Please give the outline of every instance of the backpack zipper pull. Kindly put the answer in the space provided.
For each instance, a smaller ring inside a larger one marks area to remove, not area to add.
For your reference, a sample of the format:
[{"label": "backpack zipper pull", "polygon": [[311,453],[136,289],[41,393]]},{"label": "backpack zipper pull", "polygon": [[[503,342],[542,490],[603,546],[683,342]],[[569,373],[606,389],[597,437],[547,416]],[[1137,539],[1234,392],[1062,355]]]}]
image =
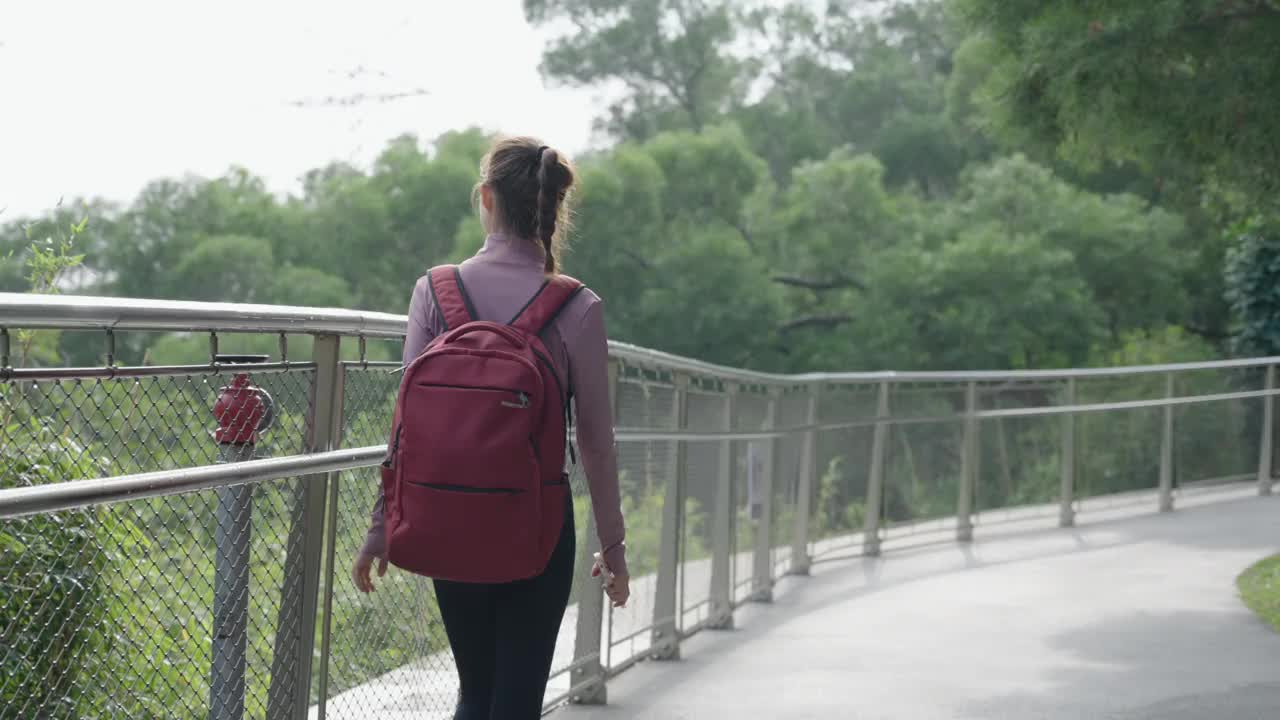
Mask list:
[{"label": "backpack zipper pull", "polygon": [[517,409],[529,409],[531,402],[529,396],[522,392],[517,392],[517,402],[503,401],[502,405],[506,407]]}]

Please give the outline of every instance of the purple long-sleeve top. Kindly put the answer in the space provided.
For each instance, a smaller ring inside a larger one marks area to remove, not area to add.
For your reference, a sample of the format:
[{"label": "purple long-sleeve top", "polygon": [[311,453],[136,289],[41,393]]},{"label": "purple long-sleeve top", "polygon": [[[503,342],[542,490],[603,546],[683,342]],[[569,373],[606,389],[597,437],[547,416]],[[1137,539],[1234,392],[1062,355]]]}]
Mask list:
[{"label": "purple long-sleeve top", "polygon": [[[543,337],[559,375],[568,379],[575,403],[577,441],[590,492],[598,535],[606,565],[615,573],[625,573],[624,524],[621,507],[608,374],[608,351],[602,299],[585,288],[571,301]],[[545,279],[543,250],[532,241],[500,234],[490,234],[478,254],[461,264],[460,273],[479,320],[504,321],[513,317],[537,291]],[[406,365],[419,356],[446,325],[429,292],[429,280],[425,276],[417,282],[411,298],[403,359]],[[378,499],[363,549],[376,557],[386,557],[382,499]]]}]

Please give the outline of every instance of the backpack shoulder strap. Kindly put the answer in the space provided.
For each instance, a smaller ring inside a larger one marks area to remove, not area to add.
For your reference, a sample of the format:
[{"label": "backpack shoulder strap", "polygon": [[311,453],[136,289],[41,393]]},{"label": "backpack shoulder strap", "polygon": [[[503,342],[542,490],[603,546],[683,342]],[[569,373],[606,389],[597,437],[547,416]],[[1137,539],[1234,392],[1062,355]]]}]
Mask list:
[{"label": "backpack shoulder strap", "polygon": [[433,268],[429,274],[432,297],[445,322],[446,330],[451,330],[473,321],[475,317],[474,307],[463,284],[459,268],[455,265],[446,265]]},{"label": "backpack shoulder strap", "polygon": [[568,276],[562,275],[553,275],[548,278],[530,300],[516,315],[509,324],[523,332],[537,336],[541,336],[567,306],[585,287],[580,282]]}]

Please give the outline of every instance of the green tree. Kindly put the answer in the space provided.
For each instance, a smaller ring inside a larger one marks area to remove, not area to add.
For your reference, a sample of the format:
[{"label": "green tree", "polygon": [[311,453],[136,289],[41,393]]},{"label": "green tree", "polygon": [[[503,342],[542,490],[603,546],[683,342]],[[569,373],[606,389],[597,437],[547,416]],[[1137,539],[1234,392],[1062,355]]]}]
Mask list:
[{"label": "green tree", "polygon": [[864,354],[878,366],[930,369],[1023,368],[1065,366],[1084,363],[1101,329],[1102,319],[1070,252],[1052,247],[1040,236],[1010,232],[992,222],[962,230],[957,238],[934,252],[909,244],[878,256],[865,302],[843,336],[848,342],[863,337]]},{"label": "green tree", "polygon": [[1187,296],[1182,286],[1184,256],[1173,251],[1186,229],[1180,218],[1130,195],[1101,196],[1081,191],[1053,175],[1050,171],[1017,154],[974,169],[964,183],[954,226],[958,229],[993,222],[1009,233],[1042,235],[1049,245],[1070,253],[1083,280],[1106,317],[1106,327],[1114,342],[1130,330],[1160,327],[1185,315]]},{"label": "green tree", "polygon": [[182,298],[191,300],[234,302],[261,302],[270,298],[275,271],[273,254],[269,243],[259,238],[235,235],[210,237],[200,241],[177,262],[172,274],[172,282],[176,286],[184,288]]},{"label": "green tree", "polygon": [[663,130],[690,128],[697,130],[715,120],[738,95],[748,63],[730,52],[739,30],[738,17],[742,3],[725,0],[653,0],[646,2],[625,2],[618,0],[524,0],[525,17],[537,26],[571,25],[574,30],[555,39],[543,54],[542,72],[546,77],[578,86],[618,83],[626,89],[623,97],[610,106],[602,124],[615,136],[645,140]]},{"label": "green tree", "polygon": [[1267,356],[1280,355],[1280,224],[1255,220],[1242,226],[1238,232],[1238,243],[1229,254],[1225,269],[1227,293],[1236,321],[1233,337],[1233,349],[1236,354],[1247,356]]},{"label": "green tree", "polygon": [[1280,7],[1271,0],[1128,0],[1106,3],[1042,3],[995,0],[956,0],[960,16],[993,45],[994,68],[984,87],[987,106],[998,127],[1018,143],[1044,146],[1080,164],[1095,165],[1104,161],[1135,161],[1151,169],[1162,169],[1175,157],[1198,185],[1220,178],[1259,202],[1274,206],[1275,191],[1280,185],[1280,146],[1274,141],[1274,118],[1280,114],[1280,63],[1275,63],[1275,39],[1280,33]]}]

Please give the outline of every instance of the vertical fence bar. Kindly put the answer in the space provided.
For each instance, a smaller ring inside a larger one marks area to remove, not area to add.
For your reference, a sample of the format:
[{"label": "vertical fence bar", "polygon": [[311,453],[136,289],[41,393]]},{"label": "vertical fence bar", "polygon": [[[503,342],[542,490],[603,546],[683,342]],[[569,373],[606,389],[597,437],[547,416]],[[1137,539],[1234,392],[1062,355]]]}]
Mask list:
[{"label": "vertical fence bar", "polygon": [[[310,518],[318,518],[322,512],[325,518],[323,525],[327,534],[322,538],[324,571],[322,606],[316,610],[321,613],[321,647],[318,676],[318,702],[316,720],[325,720],[327,709],[332,628],[332,610],[336,579],[339,575],[336,560],[336,543],[341,473],[330,473],[327,477],[327,495],[323,505],[316,505],[317,501],[314,497],[309,499],[307,512],[314,513]],[[338,364],[333,392],[332,421],[330,428],[329,447],[335,449],[341,446],[347,374],[340,361],[340,355],[335,349],[332,353],[332,360]],[[309,698],[304,696],[299,702],[302,708],[306,708]],[[316,358],[317,364],[330,361],[330,356]],[[304,620],[303,627],[312,627],[315,623],[313,619],[309,624]]]},{"label": "vertical fence bar", "polygon": [[[1161,453],[1159,471],[1159,512],[1171,512],[1174,508],[1173,490],[1174,424],[1174,406],[1167,405],[1163,408],[1162,416]],[[1166,373],[1166,398],[1173,398],[1175,394],[1175,377],[1173,373]]]},{"label": "vertical fence bar", "polygon": [[[291,519],[283,576],[284,588],[299,577],[297,597],[282,597],[273,651],[272,674],[268,695],[268,706],[279,714],[271,716],[305,720],[308,715],[317,618],[320,604],[319,592],[324,548],[324,522],[329,474],[300,478],[301,487]],[[336,336],[317,336],[314,343],[313,358],[316,368],[305,447],[308,452],[321,452],[333,449],[341,427],[342,401],[342,370],[340,362],[340,338]],[[318,710],[320,720],[324,718],[325,700],[322,694]],[[331,594],[333,570],[331,566],[325,592]],[[326,665],[330,659],[326,656],[319,660]],[[327,627],[331,619],[326,616],[324,622]]]},{"label": "vertical fence bar", "polygon": [[809,524],[813,489],[816,484],[816,455],[817,451],[816,432],[820,385],[814,385],[808,389],[808,401],[803,439],[801,450],[796,509],[794,523],[791,553],[792,557],[790,575],[806,575],[810,574],[811,560],[809,553]]},{"label": "vertical fence bar", "polygon": [[[684,493],[687,446],[683,441],[674,441],[669,453],[659,553],[651,648],[652,658],[659,660],[679,659],[679,634],[677,628],[677,582],[680,570],[679,560],[684,511]],[[674,379],[673,426],[678,431],[687,428],[688,377],[677,374]]]},{"label": "vertical fence bar", "polygon": [[[718,472],[715,490],[712,525],[712,560],[710,598],[710,627],[717,629],[731,629],[733,625],[733,606],[734,592],[731,568],[734,562],[734,524],[736,508],[734,474],[734,442],[726,437],[719,442]],[[735,407],[736,385],[727,384],[723,408],[722,430],[727,433],[733,432]]]},{"label": "vertical fence bar", "polygon": [[[215,532],[215,571],[214,582],[209,719],[214,720],[240,720],[244,717],[247,658],[248,611],[250,584],[249,571],[253,485],[219,488]],[[218,463],[242,462],[253,459],[255,447],[251,444],[219,444]]]},{"label": "vertical fence bar", "polygon": [[[751,602],[771,602],[773,581],[772,537],[773,489],[780,453],[780,439],[775,437],[765,441],[766,457],[762,465],[758,486],[756,490],[760,505],[760,515],[756,528]],[[764,430],[771,432],[777,428],[779,398],[774,388],[768,388],[769,396]]]},{"label": "vertical fence bar", "polygon": [[962,465],[959,481],[957,511],[957,540],[961,542],[971,541],[973,536],[972,508],[977,474],[979,444],[979,421],[976,415],[978,408],[977,382],[970,381],[966,388],[966,395],[962,445]]},{"label": "vertical fence bar", "polygon": [[[1075,475],[1075,430],[1077,421],[1074,413],[1065,413],[1062,420],[1061,457],[1060,464],[1061,470],[1059,526],[1064,528],[1073,526],[1075,522],[1074,497]],[[1065,405],[1074,405],[1076,401],[1076,378],[1067,379],[1064,400]]]},{"label": "vertical fence bar", "polygon": [[881,550],[881,524],[883,512],[883,493],[885,456],[889,430],[890,400],[890,384],[886,381],[880,381],[877,393],[878,398],[869,469],[864,524],[864,540],[863,553],[868,556],[878,556]]},{"label": "vertical fence bar", "polygon": [[[574,668],[571,672],[571,687],[575,689],[571,701],[576,704],[601,705],[607,703],[607,690],[604,666],[602,662],[602,634],[604,618],[604,596],[602,587],[587,578],[578,597],[578,613],[575,634]],[[579,550],[578,568],[589,568],[593,560],[594,548],[598,548],[597,533],[594,512],[589,512],[584,540]],[[617,360],[611,359],[608,366],[610,402],[613,419],[616,424],[619,410],[619,379],[622,371]]]},{"label": "vertical fence bar", "polygon": [[[1267,496],[1272,493],[1273,485],[1274,411],[1275,397],[1267,395],[1262,398],[1263,407],[1259,462],[1257,475],[1258,491],[1260,495]],[[1276,378],[1276,368],[1273,364],[1266,367],[1264,390],[1269,391],[1275,390]]]}]

